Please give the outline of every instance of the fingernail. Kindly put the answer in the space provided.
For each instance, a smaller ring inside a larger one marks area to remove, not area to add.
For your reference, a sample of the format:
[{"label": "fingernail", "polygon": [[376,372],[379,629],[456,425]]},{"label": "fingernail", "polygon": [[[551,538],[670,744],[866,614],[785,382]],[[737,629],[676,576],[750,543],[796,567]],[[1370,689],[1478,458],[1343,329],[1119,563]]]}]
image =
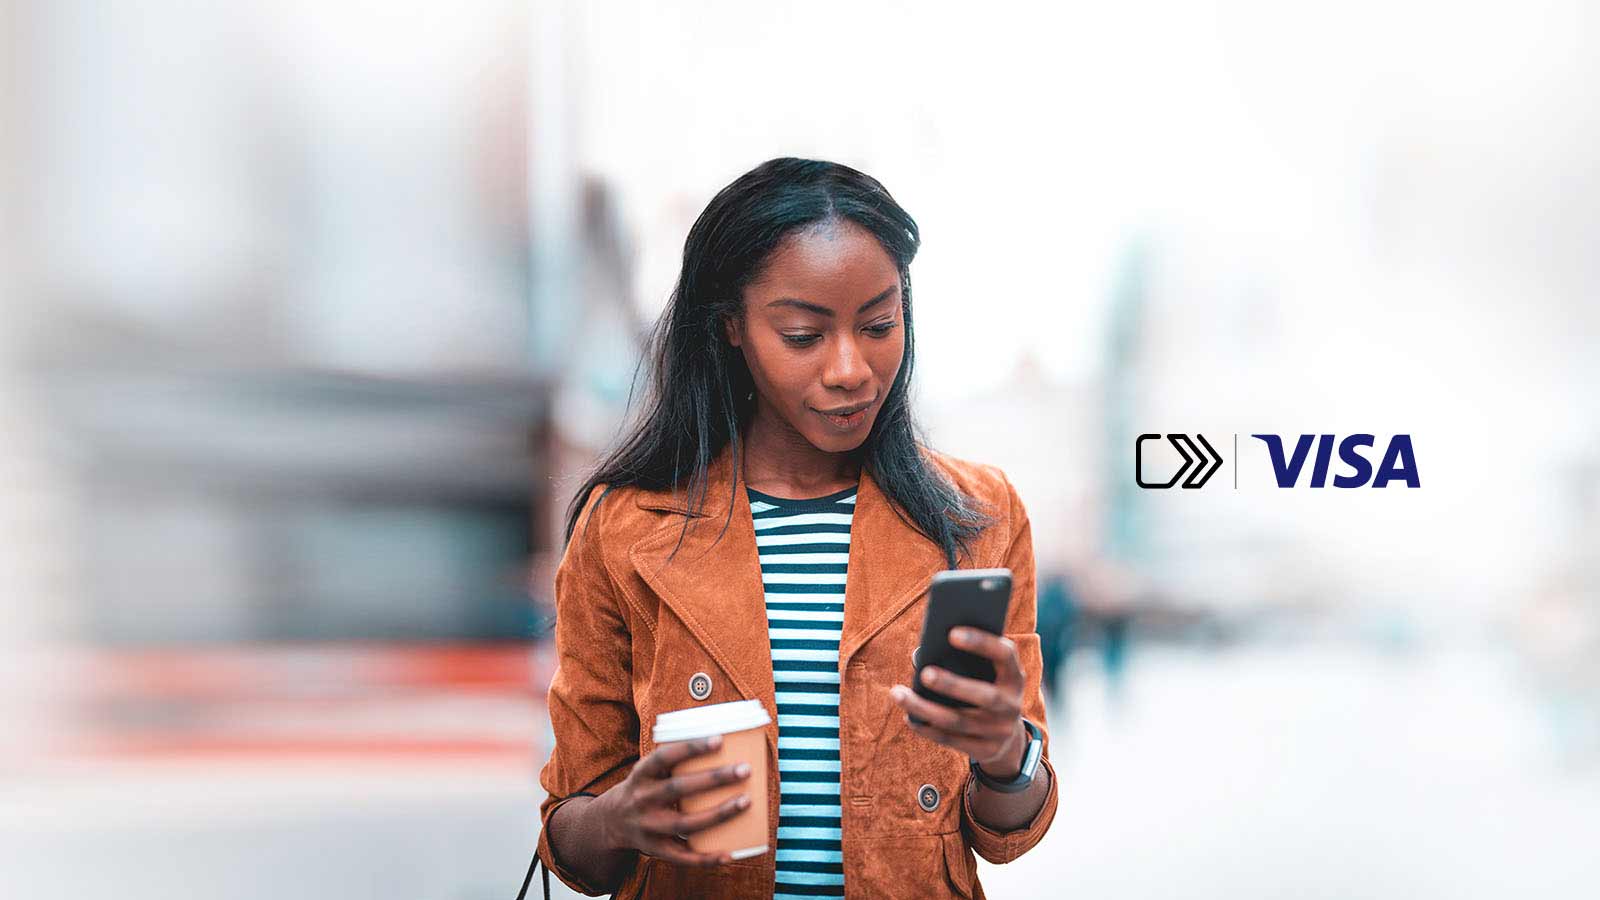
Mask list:
[{"label": "fingernail", "polygon": [[708,749],[716,749],[721,746],[722,739],[720,735],[713,735],[706,740],[706,745]]},{"label": "fingernail", "polygon": [[903,699],[905,691],[903,687],[897,684],[891,687],[890,691],[892,699],[897,700],[897,701]]},{"label": "fingernail", "polygon": [[749,807],[751,802],[748,795],[740,795],[738,799],[737,805],[741,810]]},{"label": "fingernail", "polygon": [[970,638],[969,632],[964,628],[958,628],[951,631],[950,636],[952,642],[959,644],[967,644]]},{"label": "fingernail", "polygon": [[735,769],[736,776],[742,778],[747,776],[750,772],[751,768],[748,763],[739,763]]},{"label": "fingernail", "polygon": [[922,678],[924,683],[931,686],[937,683],[938,677],[936,672],[932,668],[923,669]]}]

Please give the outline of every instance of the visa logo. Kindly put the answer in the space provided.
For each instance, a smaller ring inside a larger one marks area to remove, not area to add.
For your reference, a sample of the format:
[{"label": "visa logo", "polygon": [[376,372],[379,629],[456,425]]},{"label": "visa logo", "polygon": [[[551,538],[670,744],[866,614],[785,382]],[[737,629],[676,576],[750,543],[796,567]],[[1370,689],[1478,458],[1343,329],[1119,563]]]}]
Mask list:
[{"label": "visa logo", "polygon": [[[1420,481],[1410,435],[1399,434],[1392,437],[1375,472],[1370,461],[1362,454],[1362,448],[1375,448],[1375,436],[1371,434],[1348,435],[1338,443],[1339,461],[1351,470],[1346,474],[1335,474],[1333,485],[1338,488],[1354,488],[1366,485],[1370,477],[1371,487],[1384,488],[1392,481],[1402,481],[1410,488],[1420,487]],[[1264,442],[1270,454],[1278,488],[1294,488],[1314,443],[1316,452],[1308,487],[1325,488],[1334,446],[1335,434],[1299,435],[1291,456],[1286,457],[1282,437],[1272,434],[1251,435]]]}]

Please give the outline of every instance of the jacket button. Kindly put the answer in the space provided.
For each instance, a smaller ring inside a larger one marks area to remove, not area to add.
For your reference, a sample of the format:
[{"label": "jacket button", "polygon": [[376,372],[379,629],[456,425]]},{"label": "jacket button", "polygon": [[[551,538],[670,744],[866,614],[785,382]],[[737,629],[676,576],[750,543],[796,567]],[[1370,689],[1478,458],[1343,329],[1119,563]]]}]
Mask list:
[{"label": "jacket button", "polygon": [[936,787],[930,784],[924,784],[919,788],[917,797],[919,805],[924,811],[932,812],[936,810],[940,801],[940,794]]},{"label": "jacket button", "polygon": [[703,701],[711,695],[713,686],[710,676],[703,672],[697,672],[689,678],[688,687],[691,697],[697,701]]}]

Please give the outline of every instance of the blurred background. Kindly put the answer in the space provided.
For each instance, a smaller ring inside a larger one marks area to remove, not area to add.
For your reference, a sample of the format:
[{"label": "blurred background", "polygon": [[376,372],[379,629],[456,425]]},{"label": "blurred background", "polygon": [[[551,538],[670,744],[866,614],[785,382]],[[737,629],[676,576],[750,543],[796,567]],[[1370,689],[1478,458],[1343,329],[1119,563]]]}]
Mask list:
[{"label": "blurred background", "polygon": [[[642,2],[4,2],[0,109],[0,773],[0,882],[30,897],[511,897],[537,836],[553,572],[565,502],[624,414],[644,333],[668,295],[687,228],[716,189],[768,157],[797,154],[845,161],[880,178],[919,221],[916,404],[935,447],[1005,468],[1031,511],[1062,806],[1045,844],[1012,865],[981,869],[991,897],[1342,898],[1593,897],[1600,875],[1600,116],[1596,9],[1578,0],[1523,2],[982,4],[708,2],[681,12]],[[1252,433],[1412,434],[1421,488],[1279,491]],[[1136,434],[1202,431],[1230,462],[1202,491],[1141,491],[1133,483]]]}]

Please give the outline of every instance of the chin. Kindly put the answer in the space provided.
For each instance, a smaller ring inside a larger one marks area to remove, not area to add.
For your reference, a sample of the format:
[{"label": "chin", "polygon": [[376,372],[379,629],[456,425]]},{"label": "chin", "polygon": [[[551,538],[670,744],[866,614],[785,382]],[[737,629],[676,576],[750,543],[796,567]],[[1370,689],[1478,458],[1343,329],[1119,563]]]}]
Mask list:
[{"label": "chin", "polygon": [[818,449],[830,453],[846,453],[851,452],[859,448],[865,443],[865,439],[840,439],[835,437],[830,440],[812,440],[811,443]]},{"label": "chin", "polygon": [[805,435],[809,442],[820,451],[831,453],[847,453],[858,449],[864,445],[872,429],[872,423],[863,423],[858,433],[843,434],[814,431]]}]

